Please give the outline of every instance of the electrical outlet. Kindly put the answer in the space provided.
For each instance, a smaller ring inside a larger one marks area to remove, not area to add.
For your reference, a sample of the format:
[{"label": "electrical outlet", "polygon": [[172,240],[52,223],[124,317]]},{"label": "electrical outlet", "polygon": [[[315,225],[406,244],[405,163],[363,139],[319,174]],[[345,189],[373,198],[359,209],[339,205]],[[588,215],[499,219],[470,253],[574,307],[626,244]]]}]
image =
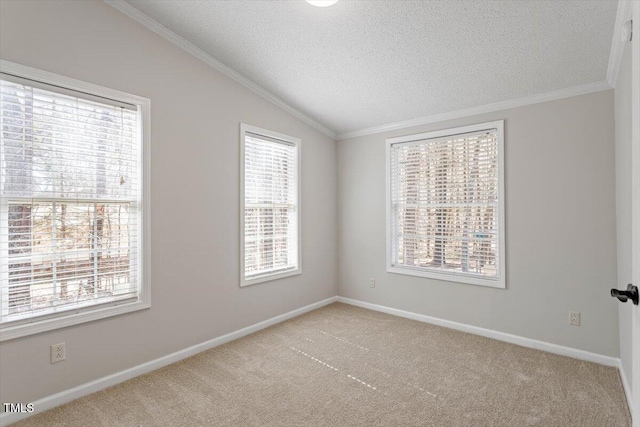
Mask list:
[{"label": "electrical outlet", "polygon": [[66,353],[65,342],[60,343],[52,345],[51,348],[51,364],[60,362],[65,360],[66,358]]},{"label": "electrical outlet", "polygon": [[371,278],[373,277],[369,278],[369,284],[370,288],[375,288],[375,278]]},{"label": "electrical outlet", "polygon": [[573,326],[580,326],[581,320],[581,316],[580,312],[569,312],[569,324]]}]

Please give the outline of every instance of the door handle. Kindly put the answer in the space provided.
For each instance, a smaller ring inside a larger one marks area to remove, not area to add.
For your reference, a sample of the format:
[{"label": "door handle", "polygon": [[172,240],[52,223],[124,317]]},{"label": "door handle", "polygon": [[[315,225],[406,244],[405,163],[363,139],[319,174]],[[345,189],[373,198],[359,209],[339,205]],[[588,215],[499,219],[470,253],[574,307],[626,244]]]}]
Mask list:
[{"label": "door handle", "polygon": [[630,298],[634,305],[639,305],[639,295],[638,288],[629,283],[626,291],[622,290],[615,289],[611,289],[611,296],[616,298],[622,302],[626,302]]}]

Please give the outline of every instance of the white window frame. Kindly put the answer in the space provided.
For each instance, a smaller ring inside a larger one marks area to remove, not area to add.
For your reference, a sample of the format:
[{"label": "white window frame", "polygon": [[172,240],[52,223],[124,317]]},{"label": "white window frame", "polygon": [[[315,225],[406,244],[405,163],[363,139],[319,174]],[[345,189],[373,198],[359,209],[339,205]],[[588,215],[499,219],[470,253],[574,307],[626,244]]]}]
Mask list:
[{"label": "white window frame", "polygon": [[[242,287],[266,282],[302,274],[302,249],[301,206],[301,139],[243,123],[241,123],[240,128],[240,286]],[[245,278],[245,181],[245,138],[247,133],[253,134],[283,141],[296,147],[296,167],[297,197],[296,203],[297,225],[297,269],[282,272],[268,273],[259,277],[248,279]]]},{"label": "white window frame", "polygon": [[[0,72],[5,73],[70,90],[117,101],[137,106],[141,142],[139,170],[139,181],[138,219],[139,223],[138,274],[139,291],[136,301],[105,303],[61,312],[52,316],[34,317],[32,322],[0,327],[0,342],[49,331],[150,308],[151,304],[150,281],[150,131],[150,100],[145,98],[86,82],[3,60],[0,60]],[[0,243],[0,249],[7,245]]]},{"label": "white window frame", "polygon": [[[504,120],[490,122],[417,134],[403,136],[386,139],[386,267],[386,272],[414,276],[495,288],[506,289],[506,264],[505,241],[505,197],[504,174]],[[422,267],[393,266],[392,244],[393,238],[392,214],[391,175],[391,148],[395,144],[452,136],[460,134],[482,131],[496,128],[498,151],[497,155],[498,169],[498,243],[499,256],[498,280],[478,277],[472,277],[453,272],[438,272]]]}]

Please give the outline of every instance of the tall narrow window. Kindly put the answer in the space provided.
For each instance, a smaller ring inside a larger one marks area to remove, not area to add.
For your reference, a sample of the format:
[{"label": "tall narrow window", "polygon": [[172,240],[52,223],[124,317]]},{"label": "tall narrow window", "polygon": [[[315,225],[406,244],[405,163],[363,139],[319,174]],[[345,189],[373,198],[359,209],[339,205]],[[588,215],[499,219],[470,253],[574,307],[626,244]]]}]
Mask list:
[{"label": "tall narrow window", "polygon": [[241,240],[242,250],[241,286],[249,285],[285,277],[301,273],[300,255],[299,163],[300,140],[295,138],[243,124],[241,128],[242,166],[242,236]]},{"label": "tall narrow window", "polygon": [[142,253],[142,152],[141,105],[108,98],[98,94],[63,87],[68,78],[60,86],[4,72],[0,76],[0,295],[2,340],[149,306],[143,299]]},{"label": "tall narrow window", "polygon": [[501,288],[505,288],[504,238],[503,141],[503,121],[397,138],[387,139],[388,185],[388,210],[387,269],[391,272]]}]

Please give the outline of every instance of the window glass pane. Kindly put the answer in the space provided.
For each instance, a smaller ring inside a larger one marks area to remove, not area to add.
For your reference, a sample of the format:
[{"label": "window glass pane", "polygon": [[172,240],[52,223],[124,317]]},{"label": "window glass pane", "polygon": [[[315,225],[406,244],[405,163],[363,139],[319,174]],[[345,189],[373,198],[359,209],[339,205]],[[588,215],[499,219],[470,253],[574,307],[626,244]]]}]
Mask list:
[{"label": "window glass pane", "polygon": [[139,141],[137,125],[137,112],[108,105],[104,105],[57,93],[1,80],[2,124],[2,147],[4,159],[3,196],[82,198],[135,199],[137,187],[137,153]]},{"label": "window glass pane", "polygon": [[6,324],[38,316],[51,315],[79,308],[137,297],[139,290],[138,268],[139,236],[138,214],[139,198],[139,153],[141,144],[137,111],[70,95],[68,91],[45,90],[42,83],[35,87],[0,79],[0,155],[2,170],[0,185],[0,285],[1,321]]},{"label": "window glass pane", "polygon": [[40,311],[47,308],[80,303],[100,300],[108,301],[119,295],[135,292],[131,279],[131,254],[129,204],[65,203],[45,202],[41,203],[10,203],[8,209],[9,214],[8,227],[9,232],[8,311],[5,315]]},{"label": "window glass pane", "polygon": [[246,132],[244,140],[244,243],[245,269],[243,273],[246,279],[293,270],[298,267],[298,253],[297,162],[297,146],[289,143],[279,142]]},{"label": "window glass pane", "polygon": [[443,273],[450,273],[494,279],[498,278],[499,252],[498,200],[499,188],[498,151],[497,130],[486,131],[391,145],[391,176],[392,264],[397,267],[406,267]]}]

